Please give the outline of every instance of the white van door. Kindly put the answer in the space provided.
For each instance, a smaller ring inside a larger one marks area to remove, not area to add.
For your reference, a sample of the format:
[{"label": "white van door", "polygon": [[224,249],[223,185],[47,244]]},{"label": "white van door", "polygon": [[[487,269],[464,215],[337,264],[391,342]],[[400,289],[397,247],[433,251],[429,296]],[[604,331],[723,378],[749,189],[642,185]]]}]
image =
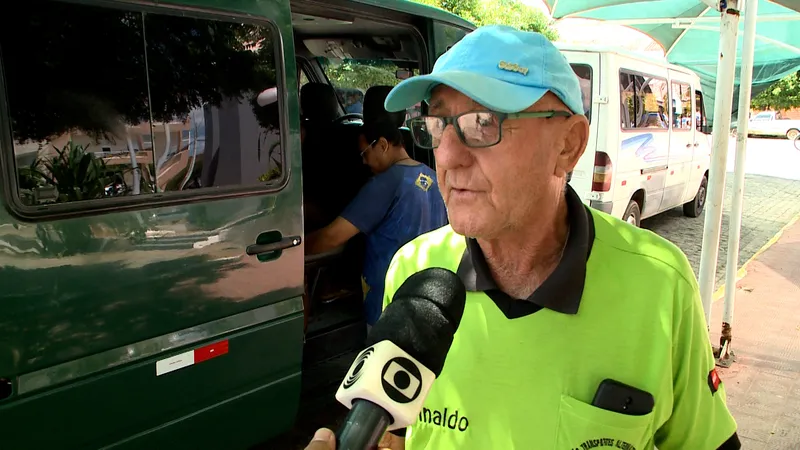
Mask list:
[{"label": "white van door", "polygon": [[705,113],[704,99],[699,79],[695,78],[692,84],[694,92],[694,134],[693,151],[690,177],[683,198],[684,203],[691,201],[699,194],[704,197],[707,183],[707,179],[703,182],[704,177],[706,177],[710,165],[712,146],[712,141],[711,136],[706,128],[707,120]]},{"label": "white van door", "polygon": [[695,144],[695,129],[693,125],[694,110],[691,77],[685,74],[670,70],[670,125],[672,133],[670,141],[668,165],[664,193],[660,210],[667,210],[681,205],[685,196],[687,187],[692,177],[692,163]]},{"label": "white van door", "polygon": [[[667,70],[657,67],[649,67],[643,62],[630,60],[619,70],[620,108],[622,129],[620,136],[620,152],[614,175],[625,183],[630,192],[643,192],[644,202],[640,218],[652,216],[660,211],[668,170],[670,132],[669,123]],[[631,198],[617,198],[624,193],[619,191],[613,202],[626,205]]]},{"label": "white van door", "polygon": [[589,203],[592,187],[595,156],[597,145],[599,104],[594,103],[594,99],[600,94],[600,54],[593,52],[565,51],[563,52],[579,79],[583,99],[584,113],[590,123],[590,133],[587,148],[574,169],[569,184],[585,203]]}]

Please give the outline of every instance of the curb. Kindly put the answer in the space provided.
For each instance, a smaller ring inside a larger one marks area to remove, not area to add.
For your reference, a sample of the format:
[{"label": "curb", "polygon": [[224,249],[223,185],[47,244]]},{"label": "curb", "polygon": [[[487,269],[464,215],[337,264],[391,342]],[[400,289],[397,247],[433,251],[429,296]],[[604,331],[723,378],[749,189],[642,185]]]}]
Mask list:
[{"label": "curb", "polygon": [[[754,254],[747,260],[737,272],[735,283],[736,283],[746,276],[747,272],[747,266],[765,251],[777,242],[786,230],[800,220],[800,213],[798,213],[787,223]],[[726,283],[723,283],[714,293],[712,297],[712,303],[713,303],[723,298],[725,294]]]}]

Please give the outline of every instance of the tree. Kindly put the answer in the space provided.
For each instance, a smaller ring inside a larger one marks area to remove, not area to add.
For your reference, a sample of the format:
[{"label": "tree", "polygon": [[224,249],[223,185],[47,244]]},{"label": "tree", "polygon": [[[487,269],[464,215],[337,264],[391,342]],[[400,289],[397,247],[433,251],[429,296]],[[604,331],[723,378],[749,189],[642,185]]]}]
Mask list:
[{"label": "tree", "polygon": [[380,85],[388,85],[392,86],[396,85],[399,81],[396,77],[396,72],[398,67],[389,61],[345,60],[338,64],[332,64],[328,63],[325,68],[326,74],[333,84],[336,89],[358,89],[362,91],[371,86]]},{"label": "tree", "polygon": [[509,25],[524,31],[532,31],[541,33],[552,41],[558,40],[558,34],[550,25],[550,19],[540,11],[529,6],[518,0],[413,0],[419,3],[440,8],[457,15],[479,26],[495,24]]},{"label": "tree", "polygon": [[752,99],[751,104],[754,109],[761,110],[785,110],[800,107],[800,71],[785,77],[775,83],[757,96]]}]

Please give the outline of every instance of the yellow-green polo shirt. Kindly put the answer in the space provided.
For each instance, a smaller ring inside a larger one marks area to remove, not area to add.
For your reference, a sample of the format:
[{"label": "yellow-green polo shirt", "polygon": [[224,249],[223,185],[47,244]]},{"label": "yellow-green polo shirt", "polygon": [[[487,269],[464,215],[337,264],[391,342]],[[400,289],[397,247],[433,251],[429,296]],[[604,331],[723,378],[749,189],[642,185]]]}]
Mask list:
[{"label": "yellow-green polo shirt", "polygon": [[[398,287],[413,273],[429,267],[443,267],[457,273],[468,289],[466,308],[442,372],[433,385],[416,423],[406,431],[406,450],[492,449],[577,450],[604,448],[679,450],[713,450],[719,448],[740,449],[735,422],[725,404],[725,389],[718,381],[696,280],[684,254],[668,241],[585,206],[569,186],[566,191],[570,232],[562,259],[552,275],[527,299],[512,299],[496,287],[477,241],[458,235],[448,226],[421,236],[397,252],[387,273],[384,306],[388,304]],[[652,413],[641,416],[624,415],[590,405],[600,382],[607,377],[648,392],[656,398]]]}]

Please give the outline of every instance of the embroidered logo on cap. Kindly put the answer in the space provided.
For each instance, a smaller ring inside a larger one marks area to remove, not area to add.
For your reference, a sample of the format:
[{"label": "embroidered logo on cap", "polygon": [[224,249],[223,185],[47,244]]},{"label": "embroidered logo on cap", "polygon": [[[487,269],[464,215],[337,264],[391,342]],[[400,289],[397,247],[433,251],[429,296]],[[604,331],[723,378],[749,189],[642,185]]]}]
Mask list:
[{"label": "embroidered logo on cap", "polygon": [[529,69],[525,67],[522,67],[517,64],[504,61],[500,61],[497,68],[504,70],[519,73],[523,75],[527,75]]},{"label": "embroidered logo on cap", "polygon": [[713,396],[716,393],[721,383],[721,380],[715,368],[709,372],[708,379],[708,384]]}]

